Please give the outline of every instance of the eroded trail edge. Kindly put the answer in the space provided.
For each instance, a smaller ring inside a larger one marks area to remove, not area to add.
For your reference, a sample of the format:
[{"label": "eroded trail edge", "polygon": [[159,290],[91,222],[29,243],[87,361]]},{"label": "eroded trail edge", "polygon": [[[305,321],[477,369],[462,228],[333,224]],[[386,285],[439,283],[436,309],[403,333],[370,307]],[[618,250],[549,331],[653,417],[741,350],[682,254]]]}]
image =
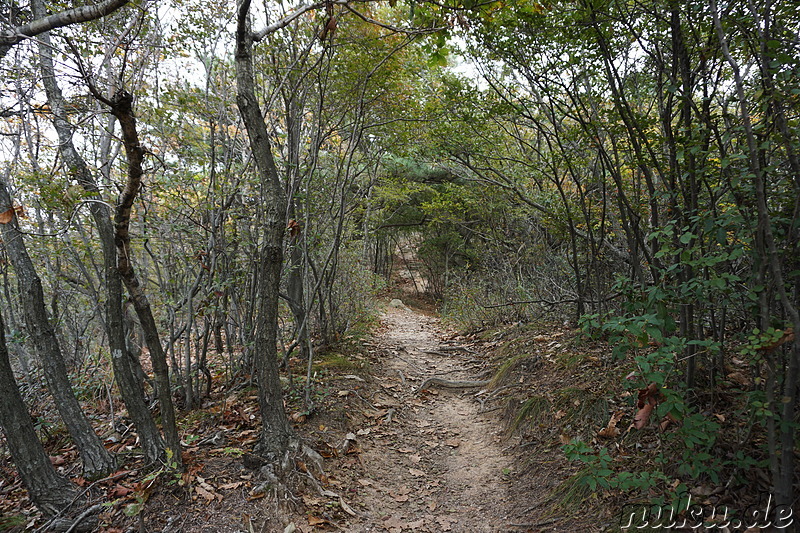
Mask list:
[{"label": "eroded trail edge", "polygon": [[345,527],[349,531],[468,531],[472,532],[507,531],[511,528],[509,486],[514,460],[496,413],[482,413],[480,399],[491,392],[479,387],[439,388],[432,382],[430,390],[416,391],[428,378],[435,377],[458,382],[486,380],[486,375],[479,375],[483,367],[483,355],[452,345],[444,336],[438,319],[401,306],[387,308],[382,317],[383,330],[374,347],[383,357],[372,371],[379,387],[364,403],[369,405],[367,419],[375,422],[358,430],[359,459],[364,472],[357,491],[352,497],[360,513]]}]

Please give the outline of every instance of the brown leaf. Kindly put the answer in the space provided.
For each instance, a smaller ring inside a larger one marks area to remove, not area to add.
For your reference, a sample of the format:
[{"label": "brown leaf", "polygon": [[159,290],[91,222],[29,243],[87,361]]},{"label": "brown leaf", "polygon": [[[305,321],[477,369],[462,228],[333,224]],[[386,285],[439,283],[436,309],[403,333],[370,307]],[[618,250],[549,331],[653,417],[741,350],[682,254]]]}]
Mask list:
[{"label": "brown leaf", "polygon": [[109,497],[114,498],[120,498],[124,497],[133,492],[132,488],[117,484],[109,492]]},{"label": "brown leaf", "polygon": [[410,474],[415,477],[422,477],[426,475],[424,471],[418,469],[412,468],[410,468],[409,471]]},{"label": "brown leaf", "polygon": [[211,492],[205,489],[201,486],[196,486],[195,489],[198,495],[199,495],[209,502],[214,500],[215,499],[215,495]]},{"label": "brown leaf", "polygon": [[624,411],[617,411],[611,418],[606,428],[598,432],[598,437],[610,438],[614,438],[620,434],[620,429],[616,427],[617,424],[624,415]]},{"label": "brown leaf", "polygon": [[653,410],[658,403],[660,397],[659,386],[655,383],[650,383],[647,388],[639,390],[637,405],[638,411],[634,418],[633,426],[637,429],[641,429],[646,425]]},{"label": "brown leaf", "polygon": [[737,371],[730,373],[725,377],[728,379],[735,382],[741,386],[746,387],[750,385],[750,380],[742,373]]},{"label": "brown leaf", "polygon": [[326,519],[312,515],[308,517],[308,521],[309,525],[314,526],[320,525],[328,523]]}]

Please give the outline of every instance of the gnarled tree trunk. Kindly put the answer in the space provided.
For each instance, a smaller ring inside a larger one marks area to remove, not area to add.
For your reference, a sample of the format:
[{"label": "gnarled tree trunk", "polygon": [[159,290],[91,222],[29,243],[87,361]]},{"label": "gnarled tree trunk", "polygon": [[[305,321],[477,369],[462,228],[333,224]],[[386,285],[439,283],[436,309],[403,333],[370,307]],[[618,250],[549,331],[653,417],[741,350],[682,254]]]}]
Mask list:
[{"label": "gnarled tree trunk", "polygon": [[262,455],[277,457],[288,449],[292,432],[285,414],[279,377],[276,342],[278,319],[278,304],[283,252],[283,235],[285,227],[285,197],[272,153],[267,129],[255,93],[252,57],[253,37],[249,25],[249,0],[243,0],[238,6],[235,56],[237,81],[237,104],[245,125],[260,181],[261,206],[265,209],[262,245],[259,251],[257,270],[257,295],[255,325],[255,360],[259,384],[259,398],[263,429],[256,451]]},{"label": "gnarled tree trunk", "polygon": [[[121,395],[139,435],[144,453],[150,462],[163,459],[164,443],[145,403],[142,392],[142,385],[131,364],[125,340],[122,304],[123,291],[121,278],[117,266],[117,258],[114,240],[114,231],[108,206],[102,202],[92,201],[88,206],[97,228],[103,255],[103,270],[106,293],[105,308],[106,318],[105,322],[114,373]],[[100,192],[95,179],[81,155],[77,151],[72,140],[73,128],[66,118],[63,96],[55,78],[50,37],[46,33],[40,36],[39,45],[40,68],[43,82],[52,113],[54,126],[58,135],[61,155],[76,179],[86,192],[99,196]],[[40,0],[33,2],[35,12],[44,9]]]}]

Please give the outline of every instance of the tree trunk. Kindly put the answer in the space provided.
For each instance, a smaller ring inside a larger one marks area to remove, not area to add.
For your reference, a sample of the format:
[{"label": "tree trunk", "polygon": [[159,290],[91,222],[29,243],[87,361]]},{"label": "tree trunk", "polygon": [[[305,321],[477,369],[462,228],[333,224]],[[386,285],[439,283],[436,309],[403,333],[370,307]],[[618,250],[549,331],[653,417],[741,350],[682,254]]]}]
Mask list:
[{"label": "tree trunk", "polygon": [[249,26],[249,12],[250,0],[243,0],[238,7],[236,42],[237,103],[248,134],[249,143],[260,179],[261,205],[265,210],[262,245],[259,252],[256,276],[258,285],[255,324],[255,361],[259,384],[259,397],[263,428],[260,440],[256,447],[257,452],[266,456],[278,457],[288,448],[292,432],[285,414],[278,370],[277,347],[278,304],[283,252],[283,235],[285,223],[285,198],[271,150],[267,129],[255,95],[252,56],[253,39]]},{"label": "tree trunk", "polygon": [[[100,441],[82,410],[73,392],[59,343],[46,311],[41,281],[29,256],[14,213],[10,222],[2,225],[2,233],[6,249],[17,275],[25,320],[31,339],[40,358],[49,389],[54,398],[61,417],[78,449],[82,458],[84,476],[91,480],[102,477],[113,471],[116,463]],[[0,211],[13,210],[11,199],[4,181],[0,179]]]},{"label": "tree trunk", "polygon": [[118,201],[114,218],[115,234],[114,239],[117,251],[117,267],[137,313],[151,357],[162,417],[162,425],[170,461],[176,463],[178,468],[182,468],[180,441],[177,430],[169,376],[169,368],[149,302],[133,267],[129,228],[131,214],[133,203],[142,185],[142,165],[144,150],[139,140],[132,108],[133,96],[121,89],[114,96],[109,103],[114,115],[120,123],[124,146],[128,161],[128,178]]},{"label": "tree trunk", "polygon": [[[122,304],[122,282],[117,268],[113,229],[109,209],[105,203],[91,202],[89,208],[98,231],[98,235],[102,246],[104,279],[106,287],[105,311],[106,315],[105,325],[109,341],[109,347],[114,374],[124,402],[140,437],[145,456],[151,461],[163,459],[164,447],[163,441],[144,401],[141,382],[136,376],[130,364],[125,338]],[[61,154],[79,184],[89,193],[99,196],[100,190],[88,167],[72,142],[73,127],[66,119],[63,97],[55,78],[52,56],[52,46],[49,35],[44,33],[39,40],[40,65],[43,83],[52,112],[54,125],[59,138]],[[40,2],[33,2],[34,9],[44,9]]]},{"label": "tree trunk", "polygon": [[56,472],[37,437],[31,418],[18,389],[9,360],[5,336],[5,326],[0,315],[0,399],[0,420],[12,458],[31,499],[40,511],[46,515],[56,514],[71,504],[75,496],[74,486]]}]

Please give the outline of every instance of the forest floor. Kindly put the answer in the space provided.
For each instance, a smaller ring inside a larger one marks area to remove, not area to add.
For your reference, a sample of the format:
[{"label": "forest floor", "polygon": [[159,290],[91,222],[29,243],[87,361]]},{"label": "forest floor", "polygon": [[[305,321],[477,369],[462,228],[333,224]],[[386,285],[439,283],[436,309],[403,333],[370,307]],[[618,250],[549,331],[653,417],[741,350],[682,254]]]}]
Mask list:
[{"label": "forest floor", "polygon": [[[520,406],[509,401],[515,391],[526,397],[527,391],[572,383],[572,377],[551,360],[539,356],[559,349],[565,333],[556,327],[535,337],[537,346],[521,359],[523,366],[497,380],[498,367],[506,359],[494,353],[504,343],[497,339],[516,328],[497,331],[488,339],[477,334],[462,336],[445,326],[425,302],[407,300],[412,307],[380,303],[379,323],[369,335],[344,341],[334,351],[323,354],[315,370],[315,412],[304,413],[300,380],[287,392],[287,408],[298,435],[324,458],[323,474],[297,459],[289,485],[280,498],[262,487],[260,470],[245,466],[259,427],[256,391],[251,386],[230,390],[218,375],[210,398],[181,420],[187,470],[183,475],[148,471],[132,459],[111,479],[90,485],[75,476],[74,448],[49,449],[59,469],[88,490],[97,502],[109,502],[95,530],[107,533],[140,532],[301,532],[324,531],[369,532],[486,532],[601,530],[598,511],[564,508],[553,499],[553,492],[576,471],[561,451],[558,431],[541,426],[512,432],[509,427]],[[48,531],[46,524],[36,516],[18,482],[1,487],[5,501],[0,514],[17,513],[27,518],[17,527],[0,529]],[[490,385],[456,388],[425,380],[436,377],[451,382],[486,381],[496,376]],[[136,447],[132,436],[123,437],[114,450],[123,455]]]},{"label": "forest floor", "polygon": [[[552,489],[572,473],[558,446],[526,447],[520,435],[509,433],[503,407],[508,399],[498,395],[515,386],[450,388],[433,383],[418,391],[428,378],[436,377],[452,382],[487,380],[497,369],[477,336],[461,336],[445,327],[437,316],[423,307],[412,309],[395,301],[396,307],[386,305],[380,315],[380,323],[367,340],[355,343],[363,351],[347,353],[347,360],[328,355],[320,368],[320,393],[315,414],[307,416],[289,406],[290,416],[306,443],[325,457],[324,474],[318,477],[319,484],[295,483],[289,505],[278,505],[273,497],[258,492],[258,473],[244,469],[240,460],[201,446],[195,459],[194,492],[189,502],[183,492],[158,491],[141,514],[141,531],[226,532],[338,531],[355,532],[487,532],[595,530],[584,522],[597,523],[578,510],[566,512],[551,505]],[[239,420],[249,420],[257,405],[235,408]],[[299,471],[313,470],[298,461]]]}]

